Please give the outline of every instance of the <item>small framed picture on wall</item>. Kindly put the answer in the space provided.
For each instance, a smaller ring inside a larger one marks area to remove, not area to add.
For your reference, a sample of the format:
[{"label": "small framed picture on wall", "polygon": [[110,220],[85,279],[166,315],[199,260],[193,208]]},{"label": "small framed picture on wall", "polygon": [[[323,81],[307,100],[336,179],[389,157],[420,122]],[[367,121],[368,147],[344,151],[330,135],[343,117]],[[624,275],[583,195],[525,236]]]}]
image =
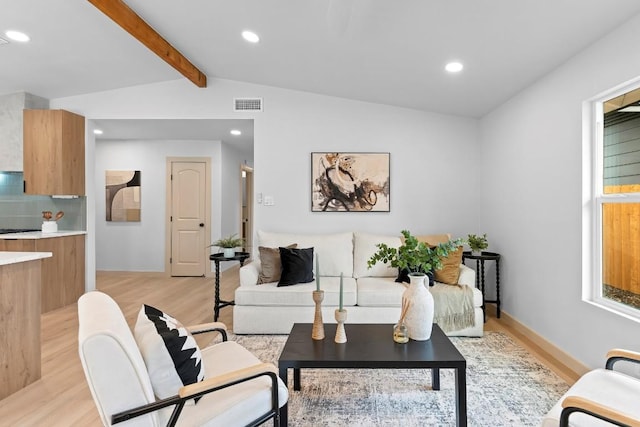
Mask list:
[{"label": "small framed picture on wall", "polygon": [[311,212],[390,212],[390,153],[342,152],[312,152],[311,157]]},{"label": "small framed picture on wall", "polygon": [[141,218],[141,201],[140,197],[141,189],[141,172],[137,170],[117,171],[108,169],[105,174],[106,222],[140,222]]}]

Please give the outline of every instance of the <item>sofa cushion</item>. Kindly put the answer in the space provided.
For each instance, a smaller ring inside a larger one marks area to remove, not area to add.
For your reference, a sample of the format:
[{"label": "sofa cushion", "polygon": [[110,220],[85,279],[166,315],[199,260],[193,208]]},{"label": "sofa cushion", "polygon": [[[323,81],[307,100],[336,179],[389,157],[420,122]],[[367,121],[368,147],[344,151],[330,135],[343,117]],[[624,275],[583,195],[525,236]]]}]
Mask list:
[{"label": "sofa cushion", "polygon": [[314,248],[294,248],[280,247],[279,249],[282,266],[281,276],[277,286],[287,286],[302,283],[308,283],[314,280],[313,270]]},{"label": "sofa cushion", "polygon": [[[257,286],[246,286],[237,288],[235,292],[235,302],[236,306],[315,306],[312,296],[312,292],[316,289],[315,281],[311,283],[299,284],[295,286],[277,287],[277,283],[270,283]],[[322,276],[320,282],[320,286],[324,293],[323,307],[337,307],[339,303],[339,277],[326,277]],[[355,305],[357,301],[356,280],[351,277],[344,277],[343,282],[343,305],[347,307]],[[307,321],[312,322],[313,316]]]},{"label": "sofa cushion", "polygon": [[441,258],[442,264],[442,268],[435,271],[434,276],[435,280],[442,283],[453,285],[458,284],[458,280],[460,272],[460,268],[459,267],[462,262],[463,247],[461,246],[456,251],[452,252],[446,257]]},{"label": "sofa cushion", "polygon": [[146,365],[155,395],[160,398],[165,398],[175,395],[182,386],[199,382],[204,380],[205,375],[201,352],[194,338],[177,320],[158,309],[144,304],[140,309],[134,329],[135,338]]},{"label": "sofa cushion", "polygon": [[377,263],[369,269],[367,262],[378,249],[376,245],[380,243],[384,243],[393,248],[398,248],[401,244],[401,238],[397,236],[379,235],[357,232],[354,235],[354,265],[353,269],[355,278],[368,277],[396,277],[398,273],[397,268],[393,268],[388,264]]},{"label": "sofa cushion", "polygon": [[285,247],[296,242],[299,247],[304,248],[313,247],[318,260],[321,276],[335,276],[339,277],[342,272],[345,277],[353,276],[353,233],[349,232],[345,233],[329,234],[292,234],[268,232],[260,230],[258,232],[258,242],[260,246],[271,247]]},{"label": "sofa cushion", "polygon": [[[280,280],[282,267],[279,248],[274,248],[259,246],[259,250],[261,267],[257,282],[258,284],[276,282]],[[298,244],[293,244],[286,247],[288,248],[296,248]]]},{"label": "sofa cushion", "polygon": [[[394,277],[362,277],[358,279],[358,306],[367,307],[396,307],[400,308],[402,299],[402,295],[407,287],[405,284],[396,282]],[[398,310],[398,315],[401,313]]]},{"label": "sofa cushion", "polygon": [[[400,308],[402,295],[407,285],[395,282],[394,278],[386,278],[372,277],[370,278],[361,278],[357,280],[358,291],[357,298],[358,306],[367,307],[392,307],[396,306]],[[473,294],[473,303],[474,307],[482,307],[482,292],[478,289],[472,286]],[[436,282],[434,286],[449,286]]]}]

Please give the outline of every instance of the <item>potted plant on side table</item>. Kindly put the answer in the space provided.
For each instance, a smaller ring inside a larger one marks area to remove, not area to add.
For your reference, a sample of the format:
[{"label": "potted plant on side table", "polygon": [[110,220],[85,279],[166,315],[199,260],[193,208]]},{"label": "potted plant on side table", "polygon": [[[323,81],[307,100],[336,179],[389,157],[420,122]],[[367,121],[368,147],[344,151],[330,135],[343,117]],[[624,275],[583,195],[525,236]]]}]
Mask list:
[{"label": "potted plant on side table", "polygon": [[482,251],[488,248],[488,242],[486,233],[481,236],[478,236],[474,234],[469,234],[467,239],[468,243],[473,255],[481,255]]},{"label": "potted plant on side table", "polygon": [[218,247],[223,250],[223,254],[225,258],[231,258],[235,256],[235,249],[244,245],[244,239],[237,236],[237,233],[227,237],[221,238],[209,245],[209,247]]},{"label": "potted plant on side table", "polygon": [[[434,306],[433,297],[424,284],[426,273],[442,269],[442,259],[455,251],[465,243],[463,239],[450,240],[432,248],[424,242],[420,242],[406,230],[402,230],[404,241],[402,245],[397,248],[393,248],[383,243],[377,244],[378,251],[371,256],[367,263],[369,268],[379,262],[388,263],[393,267],[401,270],[405,269],[409,271],[410,284],[403,294],[401,320],[406,326],[409,338],[416,340],[429,340],[431,333],[434,314]],[[400,323],[397,327],[403,327]]]}]

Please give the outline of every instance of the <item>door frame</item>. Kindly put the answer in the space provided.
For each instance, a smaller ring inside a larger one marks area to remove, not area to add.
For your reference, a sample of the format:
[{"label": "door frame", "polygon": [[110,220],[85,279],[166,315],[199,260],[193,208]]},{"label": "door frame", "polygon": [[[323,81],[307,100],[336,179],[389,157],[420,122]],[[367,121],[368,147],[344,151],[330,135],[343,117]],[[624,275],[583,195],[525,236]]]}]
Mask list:
[{"label": "door frame", "polygon": [[[243,191],[246,191],[247,213],[248,220],[247,233],[248,238],[245,244],[249,253],[253,253],[254,209],[254,181],[253,168],[245,164],[240,164],[240,193],[239,197],[240,211],[240,224],[239,235],[242,236],[243,218],[242,211]],[[246,177],[243,183],[242,173],[246,173]]]},{"label": "door frame", "polygon": [[[171,183],[172,165],[175,162],[190,162],[205,163],[205,232],[204,242],[205,246],[204,251],[209,251],[208,247],[211,242],[211,157],[166,157],[165,197],[165,275],[171,277],[171,265],[170,260],[172,252],[171,249],[171,235],[172,229],[171,225],[172,205],[172,187]],[[205,265],[205,276],[208,276],[211,271],[210,262],[209,265]],[[208,262],[208,256],[205,256],[205,263]]]}]

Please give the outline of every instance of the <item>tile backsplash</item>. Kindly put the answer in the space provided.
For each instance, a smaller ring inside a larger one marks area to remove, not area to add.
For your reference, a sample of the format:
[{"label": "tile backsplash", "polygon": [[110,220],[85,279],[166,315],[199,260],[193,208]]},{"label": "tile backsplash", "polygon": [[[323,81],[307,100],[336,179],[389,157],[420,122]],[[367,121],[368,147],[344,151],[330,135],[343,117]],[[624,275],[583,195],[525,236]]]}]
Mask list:
[{"label": "tile backsplash", "polygon": [[27,228],[40,229],[42,224],[42,211],[51,211],[54,215],[59,211],[63,211],[64,215],[58,222],[59,230],[86,230],[86,197],[81,197],[69,199],[54,198],[49,196],[24,195],[23,190],[23,174],[19,172],[0,172],[0,228]]}]

